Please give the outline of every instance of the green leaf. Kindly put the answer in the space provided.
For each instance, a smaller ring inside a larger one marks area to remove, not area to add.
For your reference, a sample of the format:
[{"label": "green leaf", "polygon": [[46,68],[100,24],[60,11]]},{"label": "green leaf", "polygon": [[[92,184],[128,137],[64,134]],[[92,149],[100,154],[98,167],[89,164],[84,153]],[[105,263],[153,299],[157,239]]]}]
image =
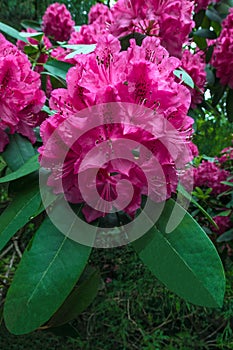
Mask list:
[{"label": "green leaf", "polygon": [[212,103],[213,107],[216,107],[219,102],[223,96],[226,89],[226,86],[221,85],[218,79],[215,83],[213,90],[211,90],[213,94]]},{"label": "green leaf", "polygon": [[207,39],[216,39],[217,37],[216,33],[215,32],[208,29],[197,29],[199,30],[192,32],[193,36],[198,37],[204,38]]},{"label": "green leaf", "polygon": [[38,155],[35,155],[32,157],[27,161],[19,168],[15,171],[1,178],[0,179],[0,183],[3,183],[12,181],[18,179],[31,173],[39,169],[40,165],[38,161]]},{"label": "green leaf", "polygon": [[119,38],[121,45],[121,50],[124,51],[128,49],[130,45],[130,41],[131,39],[135,39],[137,45],[141,46],[142,44],[142,42],[146,36],[146,35],[139,33],[135,32],[135,33],[130,34],[123,37]]},{"label": "green leaf", "polygon": [[42,32],[31,33],[27,32],[21,32],[19,33],[20,37],[27,38],[32,38],[37,41],[40,42],[42,39],[44,35],[44,33]]},{"label": "green leaf", "polygon": [[233,187],[233,182],[225,181],[221,181],[221,183],[228,186]]},{"label": "green leaf", "polygon": [[2,156],[4,160],[12,171],[15,171],[25,164],[25,162],[35,155],[35,151],[30,141],[22,136],[18,134],[13,134],[15,135],[9,135],[9,139],[10,141],[5,150],[2,154]]},{"label": "green leaf", "polygon": [[205,13],[206,15],[210,20],[215,22],[220,23],[222,22],[222,18],[220,17],[218,13],[214,8],[209,8],[211,9],[207,9]]},{"label": "green leaf", "polygon": [[96,46],[95,44],[91,45],[76,45],[79,46],[79,47],[75,49],[76,50],[70,53],[64,58],[69,59],[70,59],[74,57],[78,54],[87,54],[93,52],[95,50]]},{"label": "green leaf", "polygon": [[233,229],[231,229],[227,231],[218,237],[217,240],[218,243],[227,242],[231,241],[232,239],[233,241]]},{"label": "green leaf", "polygon": [[[13,280],[11,286],[8,291],[4,309],[4,320],[9,331],[17,335],[28,333],[33,331],[49,320],[62,304],[72,290],[84,269],[91,251],[91,247],[83,246],[71,240],[66,236],[59,232],[57,228],[53,225],[48,217],[47,217],[38,230],[32,242],[24,253]],[[70,231],[73,228],[71,222]],[[67,235],[70,235],[68,230]]]},{"label": "green leaf", "polygon": [[26,29],[29,28],[31,28],[37,31],[41,31],[41,27],[39,22],[31,20],[24,20],[21,22],[21,26]]},{"label": "green leaf", "polygon": [[194,41],[200,49],[204,51],[205,49],[206,51],[208,44],[207,46],[207,42],[206,39],[202,37],[194,36]]},{"label": "green leaf", "polygon": [[0,22],[0,31],[18,40],[25,41],[23,42],[27,42],[28,41],[24,38],[22,38],[17,30],[13,28],[8,25],[4,24],[5,23]]},{"label": "green leaf", "polygon": [[[197,207],[208,220],[211,224],[217,228],[218,228],[217,224],[215,222],[205,209],[186,191],[184,187],[179,184],[177,188],[178,192],[180,193],[191,202]],[[199,189],[197,186],[196,189]]]},{"label": "green leaf", "polygon": [[47,325],[49,327],[55,327],[60,326],[67,323],[71,321],[84,311],[90,304],[96,296],[98,292],[101,283],[101,279],[98,271],[95,269],[88,266],[82,275],[78,283],[63,304],[49,321]]},{"label": "green leaf", "polygon": [[3,212],[0,217],[1,224],[0,229],[0,249],[1,251],[4,247],[17,231],[23,227],[26,223],[30,221],[31,217],[35,212],[36,209],[40,207],[41,199],[40,192],[38,184],[31,184],[29,183],[27,187],[25,186],[20,193],[17,193],[14,199],[9,205]]},{"label": "green leaf", "polygon": [[233,122],[233,90],[231,89],[230,88],[227,94],[226,101],[226,107],[227,117],[229,122]]},{"label": "green leaf", "polygon": [[63,79],[64,80],[66,80],[66,75],[68,71],[73,65],[70,64],[65,62],[54,60],[50,61],[48,61],[44,66],[45,69],[50,73],[54,75]]},{"label": "green leaf", "polygon": [[177,77],[187,85],[192,88],[194,88],[194,83],[191,77],[184,69],[181,68],[174,70],[173,74]]},{"label": "green leaf", "polygon": [[[193,218],[186,212],[183,221],[170,233],[166,234],[166,227],[173,210],[175,201],[168,200],[161,216],[155,226],[144,236],[135,242],[133,244],[141,259],[146,264],[153,274],[171,290],[187,301],[195,304],[207,307],[221,307],[223,302],[225,287],[225,279],[223,267],[220,259],[214,246],[205,233]],[[177,206],[176,215],[184,215],[184,209]]]},{"label": "green leaf", "polygon": [[35,54],[39,52],[39,50],[38,46],[34,45],[25,45],[23,51],[24,49],[24,53],[28,54],[26,55],[31,55]]}]

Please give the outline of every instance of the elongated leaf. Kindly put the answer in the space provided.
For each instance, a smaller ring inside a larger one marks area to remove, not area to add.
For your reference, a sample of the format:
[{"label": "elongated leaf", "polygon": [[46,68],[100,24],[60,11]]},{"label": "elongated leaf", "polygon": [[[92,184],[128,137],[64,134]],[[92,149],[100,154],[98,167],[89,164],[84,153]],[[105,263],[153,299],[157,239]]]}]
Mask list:
[{"label": "elongated leaf", "polygon": [[81,277],[80,280],[63,304],[55,314],[49,321],[47,325],[49,327],[55,327],[63,325],[71,321],[85,310],[93,300],[97,294],[99,287],[100,287],[101,279],[98,271],[93,268],[89,266],[84,272]]},{"label": "elongated leaf", "polygon": [[70,53],[64,58],[69,59],[70,59],[74,57],[78,54],[87,54],[93,52],[95,50],[96,46],[97,45],[94,44],[90,45],[79,45],[79,47],[74,50],[74,51]]},{"label": "elongated leaf", "polygon": [[121,47],[122,51],[127,50],[130,45],[130,41],[131,39],[135,39],[137,45],[141,46],[142,44],[142,42],[146,36],[146,35],[139,33],[135,32],[135,33],[130,34],[123,37],[119,38],[121,45]]},{"label": "elongated leaf", "polygon": [[24,20],[21,22],[21,26],[26,29],[29,28],[36,29],[34,30],[41,31],[41,27],[39,22],[32,20]]},{"label": "elongated leaf", "polygon": [[26,42],[28,41],[26,39],[21,37],[19,34],[19,32],[15,29],[1,22],[0,23],[0,32],[2,32],[18,40],[20,40]]},{"label": "elongated leaf", "polygon": [[[166,204],[163,212],[157,224],[145,236],[138,240],[133,244],[141,259],[149,268],[153,274],[171,290],[189,302],[199,305],[209,307],[219,307],[222,305],[225,288],[225,282],[224,271],[220,259],[214,246],[205,233],[201,228],[187,212],[182,222],[169,234],[164,233],[166,228],[167,222],[171,215],[174,205],[174,200],[169,200]],[[180,207],[180,214],[183,214],[184,209]]]},{"label": "elongated leaf", "polygon": [[4,248],[4,247],[19,229],[23,227],[26,223],[30,221],[31,216],[35,213],[36,209],[40,207],[41,200],[39,188],[37,184],[28,184],[28,186],[23,188],[23,189],[19,194],[18,192],[16,196],[7,208],[3,212],[0,217],[0,223],[1,221],[0,230],[0,250]]},{"label": "elongated leaf", "polygon": [[174,75],[184,82],[187,85],[192,88],[194,88],[194,83],[192,78],[191,77],[184,69],[181,68],[179,69],[174,70]]},{"label": "elongated leaf", "polygon": [[197,31],[193,32],[193,36],[209,39],[216,39],[217,37],[216,33],[215,32],[208,29],[204,29],[206,28],[202,29],[198,29]]},{"label": "elongated leaf", "polygon": [[1,178],[0,179],[0,183],[3,183],[11,181],[18,179],[35,171],[39,169],[38,155],[35,155],[32,157],[27,161],[19,168],[15,171]]},{"label": "elongated leaf", "polygon": [[66,75],[68,71],[73,65],[72,65],[68,63],[55,60],[51,61],[50,61],[45,64],[44,67],[47,71],[54,75],[63,79],[64,80],[66,80]]},{"label": "elongated leaf", "polygon": [[233,90],[231,89],[230,88],[227,94],[226,103],[226,105],[227,117],[229,121],[229,122],[233,122]]},{"label": "elongated leaf", "polygon": [[18,134],[13,134],[15,135],[9,135],[9,137],[10,141],[2,155],[3,159],[4,159],[8,166],[12,171],[15,171],[25,164],[25,162],[35,155],[35,152],[33,147],[30,141],[22,136]]},{"label": "elongated leaf", "polygon": [[[83,246],[71,240],[66,236],[59,232],[57,228],[53,225],[48,217],[47,217],[38,230],[29,248],[25,252],[17,270],[12,284],[8,292],[4,309],[4,318],[7,328],[14,334],[23,334],[31,332],[48,321],[62,304],[73,288],[83,271],[92,248]],[[72,229],[72,222],[70,228]]]}]

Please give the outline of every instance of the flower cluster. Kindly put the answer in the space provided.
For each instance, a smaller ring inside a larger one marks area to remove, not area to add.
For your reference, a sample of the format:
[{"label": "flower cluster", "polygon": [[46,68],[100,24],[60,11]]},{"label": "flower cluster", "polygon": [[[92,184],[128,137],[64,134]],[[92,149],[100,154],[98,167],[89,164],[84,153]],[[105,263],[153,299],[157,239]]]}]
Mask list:
[{"label": "flower cluster", "polygon": [[181,62],[182,60],[182,66],[186,72],[190,75],[193,80],[195,87],[194,89],[190,88],[192,99],[191,106],[194,110],[197,106],[197,105],[201,103],[203,99],[204,89],[206,81],[205,61],[203,55],[200,51],[194,54],[193,54],[188,50],[184,50],[183,52]]},{"label": "flower cluster", "polygon": [[[173,71],[180,66],[180,59],[169,57],[169,53],[160,44],[159,39],[152,37],[145,38],[140,48],[133,39],[127,51],[121,51],[119,40],[108,34],[98,42],[94,53],[87,55],[81,55],[77,59],[77,65],[69,70],[67,77],[67,89],[58,89],[53,91],[50,101],[50,107],[58,112],[43,123],[41,127],[41,135],[44,145],[40,150],[42,166],[49,167],[52,171],[49,183],[57,193],[64,192],[68,201],[75,203],[85,202],[80,190],[77,178],[78,174],[85,173],[86,195],[95,184],[88,182],[90,175],[101,163],[99,153],[93,155],[83,167],[82,161],[91,149],[95,149],[100,144],[102,148],[101,155],[106,160],[97,173],[96,181],[98,192],[106,202],[117,199],[117,189],[120,181],[123,194],[127,192],[121,180],[129,180],[133,187],[134,193],[131,201],[124,210],[132,217],[141,204],[141,196],[149,192],[149,196],[158,201],[170,197],[177,185],[176,160],[184,166],[190,159],[190,155],[186,156],[183,148],[191,136],[193,120],[187,115],[191,100],[190,92],[186,87],[176,81]],[[132,155],[130,148],[120,143],[122,139],[128,139],[145,147],[157,158],[164,175],[163,181],[156,166],[152,164],[151,158],[142,149],[137,164],[125,159],[120,159],[107,161],[107,154],[111,152],[104,149],[104,142],[108,142],[110,148],[115,146],[111,142],[119,140],[115,152],[125,156],[128,152]],[[108,102],[129,103],[132,109],[131,114],[128,109],[122,117],[121,110],[99,113],[95,116],[93,111],[84,118],[74,117],[78,112],[95,105],[100,106]],[[96,210],[85,204],[83,211],[87,220],[91,221],[100,216],[106,216],[107,209],[94,203]],[[64,144],[68,142],[70,135],[77,135],[77,132],[79,136],[67,153],[63,166],[53,166],[60,158]],[[51,136],[56,129],[58,140],[52,146],[52,150],[46,146]],[[168,142],[176,151],[172,157],[166,146]],[[148,115],[143,115],[142,107],[149,111]],[[97,121],[98,126],[90,128],[91,124]],[[174,129],[169,133],[167,123]],[[62,176],[63,189],[61,189],[60,182]]]},{"label": "flower cluster", "polygon": [[88,25],[82,25],[79,31],[74,31],[71,35],[69,42],[69,44],[93,44],[97,42],[102,35],[107,34],[110,24],[113,20],[112,14],[110,9],[106,5],[102,4],[97,4],[92,7],[88,15]]},{"label": "flower cluster", "polygon": [[222,23],[222,30],[220,36],[217,38],[211,62],[214,68],[216,68],[216,75],[220,80],[221,85],[229,85],[230,88],[233,88],[233,8],[231,8],[229,14],[226,18]]},{"label": "flower cluster", "polygon": [[110,29],[111,33],[117,37],[129,34],[135,31],[151,36],[155,35],[161,39],[161,44],[168,50],[171,55],[179,57],[181,56],[182,46],[188,39],[189,34],[194,25],[192,18],[193,5],[191,1],[187,0],[170,0],[158,1],[150,0],[146,1],[138,0],[133,1],[127,0],[118,0],[112,10],[112,14],[114,19]]},{"label": "flower cluster", "polygon": [[219,227],[217,228],[214,226],[212,226],[212,230],[220,235],[222,234],[232,227],[232,223],[229,216],[219,216],[217,215],[213,217],[213,219],[217,225]]},{"label": "flower cluster", "polygon": [[228,162],[233,160],[233,148],[231,145],[230,147],[224,148],[221,152],[221,156],[217,158],[218,162],[223,165],[224,165],[224,163]]},{"label": "flower cluster", "polygon": [[75,23],[72,19],[70,12],[69,12],[64,4],[56,3],[54,3],[48,7],[42,19],[42,27],[44,32],[46,36],[50,36],[52,37],[57,41],[68,41],[70,37],[72,32],[74,31],[74,27]]},{"label": "flower cluster", "polygon": [[40,75],[36,72],[32,71],[30,62],[25,54],[18,50],[18,48],[6,40],[3,35],[0,34],[0,112],[0,151],[2,151],[8,142],[8,137],[4,130],[8,129],[11,134],[17,132],[27,137],[33,142],[35,142],[35,136],[32,128],[36,126],[41,122],[43,115],[40,111],[45,101],[45,94],[40,88]]},{"label": "flower cluster", "polygon": [[208,161],[203,161],[198,167],[194,169],[194,182],[195,186],[200,187],[212,188],[212,192],[210,192],[214,195],[217,195],[229,189],[229,186],[223,184],[220,182],[226,181],[230,174],[229,172],[225,170],[220,168],[216,163]]}]

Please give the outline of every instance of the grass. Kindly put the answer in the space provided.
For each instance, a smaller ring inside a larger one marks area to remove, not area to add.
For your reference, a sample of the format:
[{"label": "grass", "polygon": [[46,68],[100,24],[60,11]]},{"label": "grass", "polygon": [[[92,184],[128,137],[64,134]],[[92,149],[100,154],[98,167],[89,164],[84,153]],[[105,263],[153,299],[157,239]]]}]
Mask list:
[{"label": "grass", "polygon": [[125,247],[112,250],[94,250],[90,262],[100,269],[104,283],[97,297],[87,310],[71,324],[77,332],[79,337],[73,338],[56,336],[50,333],[36,332],[30,335],[17,337],[9,334],[2,326],[0,333],[0,350],[29,350],[40,349],[47,350],[56,349],[67,350],[72,349],[79,350],[151,350],[162,349],[166,350],[177,349],[185,350],[200,349],[221,349],[225,350],[233,348],[233,335],[232,331],[233,319],[233,297],[231,289],[233,281],[233,267],[228,265],[227,280],[227,290],[223,309],[208,309],[188,304],[172,293],[159,283],[142,264],[138,257],[130,247]]}]

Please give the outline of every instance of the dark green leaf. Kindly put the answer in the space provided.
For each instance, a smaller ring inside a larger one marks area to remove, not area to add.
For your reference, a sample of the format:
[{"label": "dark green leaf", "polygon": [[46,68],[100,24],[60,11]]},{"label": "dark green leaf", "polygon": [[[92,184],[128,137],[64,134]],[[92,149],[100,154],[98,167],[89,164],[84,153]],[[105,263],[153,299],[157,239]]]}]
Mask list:
[{"label": "dark green leaf", "polygon": [[137,45],[141,46],[142,44],[142,42],[146,36],[146,35],[139,33],[135,32],[135,33],[130,34],[126,36],[119,38],[121,45],[121,50],[124,51],[128,49],[130,45],[130,41],[131,39],[135,39]]},{"label": "dark green leaf", "polygon": [[35,29],[37,31],[41,31],[41,28],[40,23],[32,20],[24,20],[21,22],[21,26],[26,29],[29,28]]},{"label": "dark green leaf", "polygon": [[216,81],[214,87],[213,91],[212,89],[213,94],[212,103],[213,107],[217,106],[217,105],[223,96],[226,89],[226,86],[224,86],[218,81]]},{"label": "dark green leaf", "polygon": [[35,155],[35,151],[30,141],[22,136],[18,134],[13,134],[15,135],[9,135],[9,139],[10,141],[5,150],[2,154],[3,159],[4,159],[8,166],[12,171],[15,171],[23,165],[25,164],[25,162]]},{"label": "dark green leaf", "polygon": [[206,39],[202,37],[194,36],[194,41],[200,49],[204,51],[207,47],[207,43]]},{"label": "dark green leaf", "polygon": [[89,266],[84,272],[81,277],[78,283],[63,304],[49,321],[47,325],[49,327],[55,327],[60,326],[67,323],[71,321],[85,310],[97,295],[100,286],[101,280],[100,276],[98,271],[93,268]]},{"label": "dark green leaf", "polygon": [[217,37],[216,33],[215,32],[208,29],[198,29],[198,30],[193,32],[193,36],[198,37],[204,38],[207,39],[216,39]]},{"label": "dark green leaf", "polygon": [[229,121],[229,122],[233,122],[233,90],[231,89],[230,88],[227,94],[226,101],[226,107],[227,117]]},{"label": "dark green leaf", "polygon": [[66,80],[66,75],[68,71],[73,65],[70,64],[65,62],[54,60],[50,61],[48,61],[44,66],[45,69],[52,74],[63,79],[64,80]]},{"label": "dark green leaf", "polygon": [[0,32],[2,32],[18,40],[20,40],[26,42],[28,41],[24,38],[22,38],[17,30],[13,28],[8,25],[4,24],[5,23],[0,22]]},{"label": "dark green leaf", "polygon": [[37,41],[40,42],[42,39],[44,35],[44,33],[42,32],[31,33],[27,32],[21,32],[19,33],[20,37],[27,38],[32,38]]},{"label": "dark green leaf", "polygon": [[[59,232],[57,228],[53,225],[48,217],[47,217],[38,230],[28,250],[25,251],[22,259],[17,270],[12,284],[7,294],[4,310],[4,319],[8,330],[14,334],[23,334],[31,332],[39,327],[49,320],[62,304],[73,288],[83,271],[92,248],[83,246],[71,240],[66,236]],[[70,224],[70,231],[73,227],[73,223]],[[70,232],[67,232],[68,237]]]},{"label": "dark green leaf", "polygon": [[[133,244],[141,259],[149,268],[153,274],[171,290],[187,301],[199,305],[209,307],[220,307],[223,302],[225,287],[225,280],[224,271],[220,259],[214,246],[205,233],[192,217],[186,212],[183,220],[171,233],[165,234],[168,220],[171,220],[171,216],[174,209],[174,200],[167,201],[163,212],[159,219],[158,223],[144,236]],[[176,215],[183,215],[184,209],[178,206],[176,210]]]},{"label": "dark green leaf", "polygon": [[222,18],[220,17],[218,13],[214,8],[211,8],[206,10],[206,15],[210,20],[215,22],[220,23],[222,22]]},{"label": "dark green leaf", "polygon": [[18,192],[13,200],[9,205],[3,212],[0,217],[1,224],[0,229],[0,250],[4,248],[4,247],[19,229],[23,227],[26,223],[30,221],[31,217],[40,206],[41,201],[40,192],[38,184],[30,184],[29,182],[28,186],[25,186],[19,194]]},{"label": "dark green leaf", "polygon": [[35,155],[28,160],[19,168],[15,171],[1,178],[0,179],[0,183],[3,183],[12,181],[18,179],[31,173],[39,169],[40,166],[38,160],[38,155]]},{"label": "dark green leaf", "polygon": [[205,16],[205,12],[206,11],[202,10],[197,13],[195,13],[194,17],[194,21],[195,21],[197,29],[199,27],[200,27]]},{"label": "dark green leaf", "polygon": [[25,45],[24,50],[23,48],[24,52],[25,53],[28,55],[32,55],[35,54],[39,52],[39,50],[38,46],[32,45]]},{"label": "dark green leaf", "polygon": [[218,237],[217,240],[218,243],[227,242],[231,241],[232,239],[233,241],[233,229],[231,229],[227,231]]}]

